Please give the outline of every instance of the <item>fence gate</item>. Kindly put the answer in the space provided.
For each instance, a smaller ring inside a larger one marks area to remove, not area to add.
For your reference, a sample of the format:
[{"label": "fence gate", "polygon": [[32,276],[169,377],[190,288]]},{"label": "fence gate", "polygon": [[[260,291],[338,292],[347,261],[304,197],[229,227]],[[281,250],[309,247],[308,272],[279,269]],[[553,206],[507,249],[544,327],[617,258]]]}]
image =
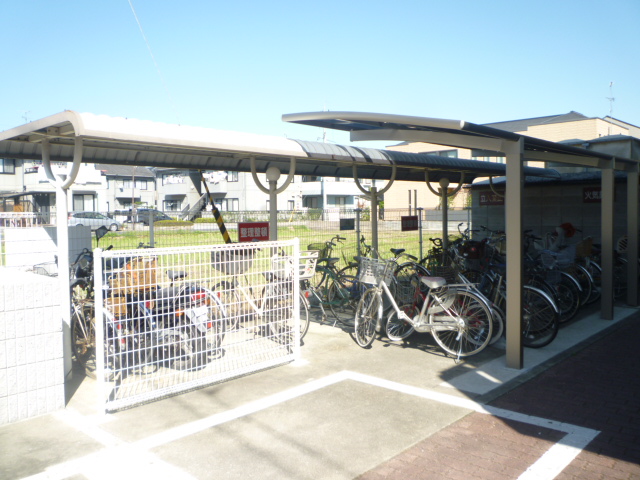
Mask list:
[{"label": "fence gate", "polygon": [[96,345],[104,347],[97,348],[96,363],[101,405],[107,411],[112,411],[229,379],[295,360],[300,355],[299,320],[299,294],[298,273],[299,250],[298,239],[288,241],[115,251],[95,251],[95,280],[96,320]]}]

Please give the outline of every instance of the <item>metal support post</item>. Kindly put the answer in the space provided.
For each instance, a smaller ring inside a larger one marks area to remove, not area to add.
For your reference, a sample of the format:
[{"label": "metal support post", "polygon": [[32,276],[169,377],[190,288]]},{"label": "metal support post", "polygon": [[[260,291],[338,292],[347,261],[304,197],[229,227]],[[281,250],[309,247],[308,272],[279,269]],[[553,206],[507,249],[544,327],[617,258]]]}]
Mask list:
[{"label": "metal support post", "polygon": [[448,237],[448,194],[449,178],[441,178],[439,182],[441,191],[442,217],[442,229],[443,247],[444,251],[447,251],[449,246]]},{"label": "metal support post", "polygon": [[601,190],[602,194],[601,207],[601,217],[602,247],[601,256],[602,266],[602,273],[601,314],[601,318],[607,320],[613,320],[613,271],[614,239],[613,235],[614,223],[614,192],[615,188],[614,167],[614,160],[610,165],[602,169]]},{"label": "metal support post", "polygon": [[71,331],[70,327],[71,319],[71,303],[69,287],[70,281],[70,275],[68,210],[68,190],[75,181],[81,165],[83,153],[83,140],[76,137],[74,143],[73,163],[70,172],[65,176],[56,176],[51,168],[50,149],[49,141],[45,139],[41,145],[41,152],[44,169],[48,180],[56,189],[56,216],[58,259],[58,277],[60,289],[61,311],[63,326],[63,343],[64,371],[65,377],[70,376],[72,371],[71,354]]},{"label": "metal support post", "polygon": [[269,187],[270,209],[269,225],[270,237],[269,237],[271,241],[275,241],[278,239],[277,224],[277,182],[280,177],[281,171],[276,167],[270,167],[267,170],[266,175]]},{"label": "metal support post", "polygon": [[506,291],[506,364],[508,368],[523,369],[522,327],[523,305],[523,257],[522,253],[523,243],[523,223],[522,219],[523,207],[523,195],[524,177],[523,170],[524,144],[522,139],[516,142],[509,142],[505,147],[506,161],[506,190],[505,194],[506,236],[507,240],[506,251],[507,278]]},{"label": "metal support post", "polygon": [[627,231],[628,243],[627,247],[628,269],[628,275],[627,282],[628,286],[627,295],[627,302],[630,306],[637,307],[639,303],[638,299],[639,295],[638,288],[638,248],[639,208],[638,204],[639,200],[639,186],[640,176],[637,164],[634,169],[627,174]]},{"label": "metal support post", "polygon": [[378,202],[377,187],[372,186],[370,191],[371,199],[371,223],[372,241],[372,245],[374,249],[374,258],[378,258]]},{"label": "metal support post", "polygon": [[149,244],[151,248],[154,248],[155,244],[155,239],[154,212],[153,210],[149,210]]}]

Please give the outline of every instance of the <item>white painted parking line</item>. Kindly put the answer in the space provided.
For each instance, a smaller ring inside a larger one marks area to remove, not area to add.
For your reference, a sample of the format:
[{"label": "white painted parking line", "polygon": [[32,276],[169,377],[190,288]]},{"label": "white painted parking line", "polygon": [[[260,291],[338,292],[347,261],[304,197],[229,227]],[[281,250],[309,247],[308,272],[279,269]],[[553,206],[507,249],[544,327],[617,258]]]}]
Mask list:
[{"label": "white painted parking line", "polygon": [[[114,478],[123,465],[115,465],[113,459],[126,458],[127,471],[133,470],[147,473],[154,471],[160,474],[159,478],[170,472],[173,479],[190,479],[190,475],[154,456],[150,450],[214,427],[269,408],[347,380],[358,382],[385,389],[430,400],[480,413],[560,431],[567,434],[523,473],[520,480],[552,480],[598,435],[598,431],[564,423],[480,404],[473,400],[437,392],[351,371],[342,371],[283,391],[212,416],[176,427],[138,441],[128,444],[102,431],[98,425],[84,426],[75,415],[63,415],[59,417],[107,447],[99,452],[71,461],[52,466],[44,472],[22,480],[60,480],[76,474],[83,474],[89,478]],[[108,476],[102,475],[109,472]]]}]

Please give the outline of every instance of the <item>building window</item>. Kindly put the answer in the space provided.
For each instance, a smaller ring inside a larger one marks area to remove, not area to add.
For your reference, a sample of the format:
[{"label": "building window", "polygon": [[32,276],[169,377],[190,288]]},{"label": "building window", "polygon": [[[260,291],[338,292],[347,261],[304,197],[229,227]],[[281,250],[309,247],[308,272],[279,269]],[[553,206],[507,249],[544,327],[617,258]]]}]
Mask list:
[{"label": "building window", "polygon": [[294,210],[295,208],[295,200],[289,200],[287,201],[288,209],[290,210]]},{"label": "building window", "polygon": [[148,181],[145,179],[140,180],[136,179],[135,182],[135,188],[141,190],[147,190],[148,188]]},{"label": "building window", "polygon": [[425,153],[427,154],[434,155],[442,157],[454,158],[458,158],[458,150],[445,150],[441,151],[423,152],[420,153]]},{"label": "building window", "polygon": [[95,211],[95,199],[94,195],[90,194],[73,194],[73,211]]},{"label": "building window", "polygon": [[308,208],[315,209],[319,208],[319,198],[317,197],[305,197],[303,201],[305,207]]},{"label": "building window", "polygon": [[173,212],[182,210],[181,209],[181,200],[177,200],[173,199],[175,200],[164,200],[163,205],[163,210],[165,211],[169,211]]},{"label": "building window", "polygon": [[238,182],[238,172],[231,171],[227,171],[227,181],[230,182]]},{"label": "building window", "polygon": [[220,211],[239,211],[239,199],[235,198],[218,198],[214,199],[214,203]]},{"label": "building window", "polygon": [[0,174],[15,174],[15,160],[13,159],[0,159]]}]

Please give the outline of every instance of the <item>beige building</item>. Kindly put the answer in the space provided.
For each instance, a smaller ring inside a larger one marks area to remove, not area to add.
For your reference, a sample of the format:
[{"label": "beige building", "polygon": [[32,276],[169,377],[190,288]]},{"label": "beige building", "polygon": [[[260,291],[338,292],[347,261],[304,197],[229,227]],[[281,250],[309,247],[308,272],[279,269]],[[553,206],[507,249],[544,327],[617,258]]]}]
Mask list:
[{"label": "beige building", "polygon": [[[622,135],[640,138],[640,127],[635,126],[608,116],[603,118],[588,117],[573,111],[565,114],[485,124],[486,126],[554,142],[582,140],[586,141],[613,135]],[[439,208],[440,199],[430,191],[424,181],[414,182],[395,182],[384,196],[385,208],[397,209],[421,207],[427,209]],[[445,147],[429,143],[414,142],[397,144],[386,148],[392,150],[416,153],[425,153],[448,157],[504,163],[504,157],[499,157],[493,152]],[[461,189],[459,193],[449,201],[450,206],[463,207],[470,204],[468,189]],[[530,166],[545,166],[538,163],[530,162]],[[438,184],[432,184],[432,188],[439,189]]]}]

